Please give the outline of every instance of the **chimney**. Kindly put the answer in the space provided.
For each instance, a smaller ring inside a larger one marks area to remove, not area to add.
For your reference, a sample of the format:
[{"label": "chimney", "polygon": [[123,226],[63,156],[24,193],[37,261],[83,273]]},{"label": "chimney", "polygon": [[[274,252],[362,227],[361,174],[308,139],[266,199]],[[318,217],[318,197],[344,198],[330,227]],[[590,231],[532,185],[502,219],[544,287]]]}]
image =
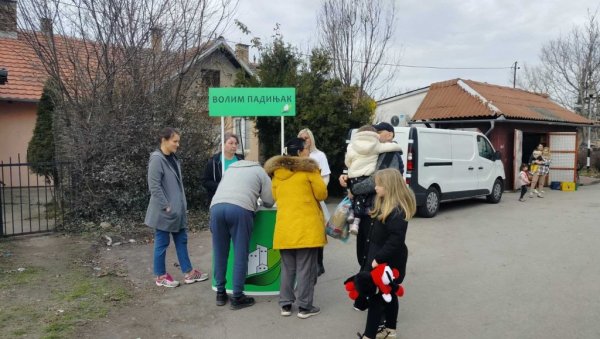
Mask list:
[{"label": "chimney", "polygon": [[52,35],[53,31],[53,23],[51,19],[47,18],[41,18],[40,21],[40,31],[45,34],[50,35]]},{"label": "chimney", "polygon": [[0,0],[0,38],[17,38],[17,0]]},{"label": "chimney", "polygon": [[247,64],[249,63],[249,45],[243,44],[236,44],[235,47],[235,54],[237,58]]},{"label": "chimney", "polygon": [[163,35],[163,31],[161,28],[157,27],[153,27],[150,29],[151,37],[151,47],[154,52],[161,52],[163,47],[162,44]]}]

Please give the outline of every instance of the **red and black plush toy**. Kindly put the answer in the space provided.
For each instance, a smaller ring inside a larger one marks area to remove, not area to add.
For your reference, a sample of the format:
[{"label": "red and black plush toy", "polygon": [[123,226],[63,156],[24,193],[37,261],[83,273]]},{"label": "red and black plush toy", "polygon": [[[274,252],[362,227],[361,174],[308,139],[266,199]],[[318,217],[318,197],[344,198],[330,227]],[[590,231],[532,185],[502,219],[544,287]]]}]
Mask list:
[{"label": "red and black plush toy", "polygon": [[404,287],[394,281],[400,276],[399,270],[390,268],[386,263],[382,263],[369,272],[361,272],[349,278],[344,282],[345,288],[349,295],[350,299],[355,300],[354,307],[360,310],[364,310],[368,308],[368,303],[371,298],[379,294],[386,302],[390,302],[392,293],[400,297],[404,295]]}]

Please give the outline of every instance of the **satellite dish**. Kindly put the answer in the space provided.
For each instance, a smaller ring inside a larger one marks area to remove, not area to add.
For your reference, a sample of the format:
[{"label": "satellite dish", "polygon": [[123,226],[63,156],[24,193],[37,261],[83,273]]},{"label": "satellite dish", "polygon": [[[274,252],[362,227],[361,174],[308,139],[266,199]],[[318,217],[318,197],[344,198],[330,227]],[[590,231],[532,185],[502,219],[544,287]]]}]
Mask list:
[{"label": "satellite dish", "polygon": [[395,116],[392,116],[391,121],[391,125],[395,127],[399,125],[400,121],[399,117],[397,115],[393,115]]}]

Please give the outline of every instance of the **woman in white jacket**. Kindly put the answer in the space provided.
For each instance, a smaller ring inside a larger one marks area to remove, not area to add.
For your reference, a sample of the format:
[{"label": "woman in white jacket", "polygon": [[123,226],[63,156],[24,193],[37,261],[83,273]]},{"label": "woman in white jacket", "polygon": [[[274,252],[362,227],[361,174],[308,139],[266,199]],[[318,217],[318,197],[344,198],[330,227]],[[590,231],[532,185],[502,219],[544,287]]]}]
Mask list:
[{"label": "woman in white jacket", "polygon": [[[402,151],[400,145],[393,143],[380,143],[379,136],[374,127],[369,124],[358,129],[352,137],[347,149],[345,159],[345,163],[348,168],[348,175],[350,187],[364,180],[370,176],[375,172],[378,158],[381,153]],[[350,219],[352,223],[349,230],[351,234],[356,235],[358,232],[360,217],[368,215],[367,195],[357,195],[352,198],[352,210],[353,214]]]}]

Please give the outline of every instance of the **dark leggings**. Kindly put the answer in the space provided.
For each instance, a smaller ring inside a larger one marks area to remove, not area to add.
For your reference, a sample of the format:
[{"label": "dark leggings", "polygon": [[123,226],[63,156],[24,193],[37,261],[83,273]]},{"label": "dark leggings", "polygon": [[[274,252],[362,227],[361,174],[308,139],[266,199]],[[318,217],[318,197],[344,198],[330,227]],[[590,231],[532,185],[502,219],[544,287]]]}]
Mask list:
[{"label": "dark leggings", "polygon": [[367,317],[367,321],[365,329],[364,336],[370,338],[375,338],[377,333],[378,328],[383,316],[385,320],[385,327],[391,329],[396,329],[396,326],[399,308],[398,299],[397,295],[393,294],[391,295],[392,299],[389,303],[386,302],[379,293],[370,300],[370,302]]},{"label": "dark leggings", "polygon": [[521,190],[520,199],[522,199],[524,197],[527,192],[528,188],[527,189],[527,185],[523,185],[521,186]]}]

